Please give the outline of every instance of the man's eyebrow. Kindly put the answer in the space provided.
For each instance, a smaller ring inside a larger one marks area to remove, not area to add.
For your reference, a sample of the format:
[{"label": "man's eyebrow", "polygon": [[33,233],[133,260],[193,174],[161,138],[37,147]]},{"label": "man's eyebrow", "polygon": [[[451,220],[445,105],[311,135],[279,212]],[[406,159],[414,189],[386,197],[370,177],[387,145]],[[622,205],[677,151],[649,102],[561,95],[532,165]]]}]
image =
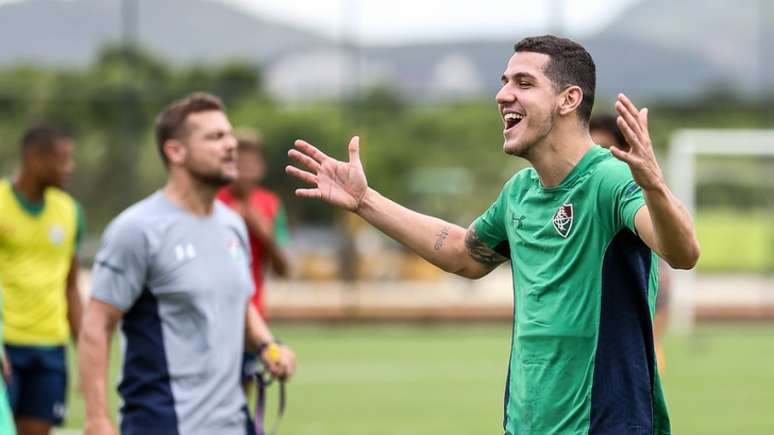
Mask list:
[{"label": "man's eyebrow", "polygon": [[[537,79],[537,77],[529,73],[525,72],[519,72],[511,75],[510,78],[514,81],[516,81],[522,79],[526,79],[534,81],[538,80]],[[501,76],[501,80],[504,84],[508,81],[508,77],[504,74]]]}]

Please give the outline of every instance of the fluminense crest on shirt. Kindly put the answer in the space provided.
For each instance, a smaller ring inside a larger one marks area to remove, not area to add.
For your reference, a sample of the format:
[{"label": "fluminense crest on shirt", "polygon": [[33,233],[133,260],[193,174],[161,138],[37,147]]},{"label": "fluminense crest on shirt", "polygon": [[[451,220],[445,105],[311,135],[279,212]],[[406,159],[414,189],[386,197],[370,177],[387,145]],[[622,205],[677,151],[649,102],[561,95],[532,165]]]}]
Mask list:
[{"label": "fluminense crest on shirt", "polygon": [[572,227],[573,221],[573,208],[572,204],[562,204],[556,212],[553,218],[553,225],[556,230],[563,238],[567,237]]},{"label": "fluminense crest on shirt", "polygon": [[245,256],[238,239],[234,238],[228,242],[228,250],[232,258],[236,261],[240,263],[245,261]]}]

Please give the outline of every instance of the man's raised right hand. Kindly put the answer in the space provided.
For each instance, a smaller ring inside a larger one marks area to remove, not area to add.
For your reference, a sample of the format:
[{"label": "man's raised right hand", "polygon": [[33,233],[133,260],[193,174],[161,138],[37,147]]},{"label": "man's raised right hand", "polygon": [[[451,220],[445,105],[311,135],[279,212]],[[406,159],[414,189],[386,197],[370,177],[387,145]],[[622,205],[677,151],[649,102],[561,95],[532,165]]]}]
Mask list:
[{"label": "man's raised right hand", "polygon": [[306,167],[309,171],[302,170],[290,165],[285,168],[287,173],[313,186],[312,188],[302,188],[294,190],[297,196],[305,198],[317,198],[351,211],[357,211],[368,189],[366,177],[359,157],[359,137],[354,135],[349,144],[349,162],[342,162],[328,156],[311,144],[302,140],[295,140],[295,149],[289,150],[288,154],[293,160]]}]

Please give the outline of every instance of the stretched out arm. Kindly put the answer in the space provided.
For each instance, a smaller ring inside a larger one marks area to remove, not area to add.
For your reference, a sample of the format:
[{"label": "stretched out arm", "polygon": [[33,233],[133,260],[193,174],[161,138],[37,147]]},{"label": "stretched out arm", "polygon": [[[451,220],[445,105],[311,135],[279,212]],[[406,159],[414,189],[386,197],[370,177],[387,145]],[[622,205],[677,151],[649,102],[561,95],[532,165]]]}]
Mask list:
[{"label": "stretched out arm", "polygon": [[112,435],[117,433],[110,420],[107,403],[107,378],[109,359],[110,340],[118,322],[123,314],[115,307],[95,299],[91,299],[86,308],[83,320],[83,326],[78,343],[78,354],[79,370],[86,410],[85,435]]},{"label": "stretched out arm", "polygon": [[295,142],[296,149],[289,150],[289,156],[309,170],[307,171],[289,165],[285,170],[289,173],[314,187],[295,190],[299,197],[320,199],[356,213],[382,232],[408,247],[433,264],[446,271],[470,278],[478,278],[485,275],[507,259],[487,247],[480,241],[472,228],[466,229],[439,219],[418,213],[402,206],[384,197],[374,190],[369,188],[359,155],[359,137],[353,137],[349,145],[349,162],[342,162],[329,157],[309,143],[299,140]]},{"label": "stretched out arm", "polygon": [[674,195],[668,187],[655,157],[648,129],[648,108],[638,110],[625,95],[620,94],[615,108],[619,114],[617,122],[631,148],[626,151],[611,146],[612,154],[629,165],[634,179],[643,190],[646,206],[641,208],[635,216],[635,225],[642,240],[672,267],[682,269],[692,269],[697,262],[700,254],[699,245],[692,220],[686,208]]}]

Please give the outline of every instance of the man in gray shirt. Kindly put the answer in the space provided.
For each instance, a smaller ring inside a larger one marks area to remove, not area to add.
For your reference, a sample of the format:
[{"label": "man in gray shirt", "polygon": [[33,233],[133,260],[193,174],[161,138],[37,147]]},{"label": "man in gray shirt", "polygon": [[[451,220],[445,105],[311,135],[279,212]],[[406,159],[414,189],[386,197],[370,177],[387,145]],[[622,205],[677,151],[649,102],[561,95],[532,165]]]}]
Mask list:
[{"label": "man in gray shirt", "polygon": [[170,175],[166,187],[122,212],[107,228],[93,269],[91,298],[85,313],[79,348],[80,373],[86,402],[86,435],[115,435],[106,404],[106,378],[110,336],[120,321],[124,365],[118,389],[123,401],[120,426],[123,435],[244,435],[253,433],[240,383],[241,356],[245,346],[260,353],[263,362],[276,377],[290,377],[295,367],[295,356],[287,347],[277,345],[262,319],[248,303],[254,290],[250,273],[250,247],[242,218],[214,200],[218,189],[236,178],[236,141],[220,100],[210,95],[198,93],[172,103],[157,117],[156,132],[160,153]]}]

